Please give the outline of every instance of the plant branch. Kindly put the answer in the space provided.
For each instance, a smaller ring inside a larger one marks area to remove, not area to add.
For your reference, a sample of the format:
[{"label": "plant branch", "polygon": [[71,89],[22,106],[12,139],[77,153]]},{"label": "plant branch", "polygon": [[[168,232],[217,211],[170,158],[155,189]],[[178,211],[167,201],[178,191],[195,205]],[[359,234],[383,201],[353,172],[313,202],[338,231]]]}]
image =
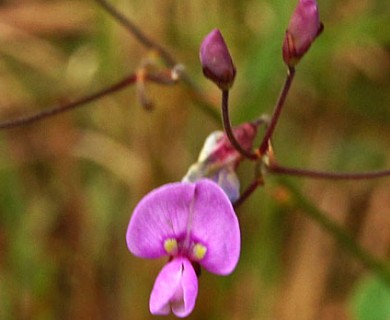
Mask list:
[{"label": "plant branch", "polygon": [[0,130],[6,129],[10,129],[18,126],[27,125],[40,120],[62,113],[69,111],[82,106],[86,104],[94,101],[102,97],[123,89],[129,85],[135,83],[137,80],[137,74],[132,74],[128,76],[114,84],[109,87],[97,92],[84,97],[71,103],[50,108],[33,114],[10,120],[0,123]]},{"label": "plant branch", "polygon": [[124,27],[143,45],[147,48],[156,50],[159,54],[162,57],[169,67],[172,67],[177,64],[176,60],[171,56],[167,50],[166,50],[160,45],[152,40],[147,36],[129,19],[120,12],[112,5],[108,1],[104,0],[96,0],[97,3],[103,8],[118,22]]},{"label": "plant branch", "polygon": [[374,256],[366,250],[342,227],[329,218],[326,214],[313,205],[300,191],[299,189],[286,179],[280,179],[281,184],[285,186],[290,192],[297,204],[307,216],[316,222],[328,233],[347,251],[369,269],[373,271],[385,281],[388,286],[390,286],[390,265]]},{"label": "plant branch", "polygon": [[[127,17],[125,16],[106,0],[96,0],[96,2],[118,22],[124,27],[145,47],[157,51],[164,61],[169,67],[174,68],[178,63],[176,59],[163,47],[158,43],[152,40],[137,26]],[[195,83],[185,70],[183,70],[180,77],[190,91],[191,96],[201,109],[216,121],[219,121],[219,114],[217,109],[213,105],[208,102]]]},{"label": "plant branch", "polygon": [[343,180],[360,180],[373,179],[377,178],[390,176],[390,170],[382,170],[362,172],[358,173],[348,172],[326,172],[320,171],[295,168],[280,166],[277,164],[272,164],[267,168],[268,172],[281,175],[287,175],[301,177],[305,177],[315,179]]},{"label": "plant branch", "polygon": [[293,80],[295,75],[295,67],[288,67],[287,75],[285,81],[284,85],[281,92],[279,96],[269,125],[266,131],[261,144],[259,148],[259,155],[263,155],[267,152],[270,139],[271,139],[277,123],[284,105],[287,96]]}]

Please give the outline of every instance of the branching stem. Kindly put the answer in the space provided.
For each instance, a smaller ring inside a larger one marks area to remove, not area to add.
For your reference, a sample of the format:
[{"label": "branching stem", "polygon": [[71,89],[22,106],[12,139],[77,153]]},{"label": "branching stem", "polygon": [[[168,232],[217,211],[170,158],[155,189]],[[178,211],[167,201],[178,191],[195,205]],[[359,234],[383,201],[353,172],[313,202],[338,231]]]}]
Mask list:
[{"label": "branching stem", "polygon": [[[96,0],[96,2],[124,27],[146,48],[155,50],[160,55],[167,65],[171,68],[175,67],[178,63],[174,57],[163,47],[158,43],[154,41],[150,38],[137,26],[127,17],[125,16],[106,0]],[[218,110],[214,106],[209,103],[196,84],[184,69],[180,77],[181,79],[186,85],[191,97],[196,101],[199,107],[212,118],[216,121],[219,121],[219,117]]]}]

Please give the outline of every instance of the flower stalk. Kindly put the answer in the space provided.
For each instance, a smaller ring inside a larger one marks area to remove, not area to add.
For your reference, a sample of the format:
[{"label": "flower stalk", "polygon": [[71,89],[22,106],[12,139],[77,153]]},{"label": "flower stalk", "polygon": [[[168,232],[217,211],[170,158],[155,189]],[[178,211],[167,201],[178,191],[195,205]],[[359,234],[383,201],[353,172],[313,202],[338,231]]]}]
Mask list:
[{"label": "flower stalk", "polygon": [[284,105],[287,96],[294,78],[295,74],[295,67],[288,67],[288,69],[284,85],[280,93],[269,124],[266,131],[260,146],[258,150],[260,155],[264,155],[267,151],[269,146],[270,141],[272,137]]}]

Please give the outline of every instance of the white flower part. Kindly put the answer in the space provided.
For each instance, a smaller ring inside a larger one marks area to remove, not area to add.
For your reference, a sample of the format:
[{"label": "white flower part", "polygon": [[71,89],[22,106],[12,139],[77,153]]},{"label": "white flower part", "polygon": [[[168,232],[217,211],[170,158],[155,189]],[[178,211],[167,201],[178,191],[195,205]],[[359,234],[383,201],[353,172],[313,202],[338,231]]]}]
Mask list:
[{"label": "white flower part", "polygon": [[207,160],[207,159],[214,150],[216,145],[218,142],[224,135],[223,131],[214,131],[207,137],[201,150],[198,158],[198,162],[201,162]]},{"label": "white flower part", "polygon": [[182,182],[195,182],[207,176],[207,166],[202,162],[198,162],[192,165],[191,165],[185,176],[182,178]]},{"label": "white flower part", "polygon": [[240,197],[240,183],[237,175],[235,172],[233,165],[227,164],[221,166],[221,165],[210,164],[208,161],[209,157],[215,150],[217,144],[224,135],[223,131],[214,131],[207,137],[199,155],[198,161],[190,167],[186,174],[182,179],[182,182],[195,182],[205,177],[217,183],[225,192],[231,202],[235,202]]}]

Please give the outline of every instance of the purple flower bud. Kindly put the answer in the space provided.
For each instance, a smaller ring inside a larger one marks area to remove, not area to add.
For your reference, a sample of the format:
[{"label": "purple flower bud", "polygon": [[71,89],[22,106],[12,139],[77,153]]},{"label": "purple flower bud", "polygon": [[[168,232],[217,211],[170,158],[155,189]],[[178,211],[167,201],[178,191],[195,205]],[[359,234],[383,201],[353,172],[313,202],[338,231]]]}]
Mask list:
[{"label": "purple flower bud", "polygon": [[234,65],[228,49],[220,31],[218,29],[214,29],[203,39],[200,49],[200,59],[202,66],[204,75],[216,84],[222,90],[228,90],[233,84],[236,73],[236,69]]},{"label": "purple flower bud", "polygon": [[323,30],[323,26],[319,19],[317,0],[300,0],[292,16],[287,29],[283,44],[283,58],[286,64],[291,67],[295,66],[306,52],[307,52],[311,45]]}]

